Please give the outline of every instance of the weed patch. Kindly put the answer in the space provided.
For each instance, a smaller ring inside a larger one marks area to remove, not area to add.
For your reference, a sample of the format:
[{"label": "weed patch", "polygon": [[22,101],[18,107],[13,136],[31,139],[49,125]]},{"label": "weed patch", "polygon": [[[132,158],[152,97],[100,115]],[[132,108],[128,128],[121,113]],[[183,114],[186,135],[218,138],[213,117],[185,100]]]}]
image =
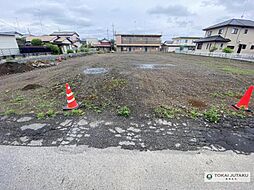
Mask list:
[{"label": "weed patch", "polygon": [[16,111],[12,109],[8,109],[10,110],[5,111],[4,115],[8,115],[7,116],[16,114]]},{"label": "weed patch", "polygon": [[180,114],[180,110],[175,108],[165,106],[161,106],[156,108],[155,108],[154,112],[156,117],[164,118],[168,118],[169,119],[174,118],[179,112]]},{"label": "weed patch", "polygon": [[129,117],[131,112],[129,108],[126,106],[122,106],[124,107],[120,107],[117,111],[117,113],[119,116],[128,117]]},{"label": "weed patch", "polygon": [[86,113],[82,110],[78,109],[76,110],[68,111],[64,112],[64,116],[81,116],[85,114]]},{"label": "weed patch", "polygon": [[214,107],[211,107],[210,109],[203,113],[205,114],[203,114],[205,118],[206,119],[210,122],[214,123],[218,123],[218,122],[220,119],[220,114],[218,110]]}]

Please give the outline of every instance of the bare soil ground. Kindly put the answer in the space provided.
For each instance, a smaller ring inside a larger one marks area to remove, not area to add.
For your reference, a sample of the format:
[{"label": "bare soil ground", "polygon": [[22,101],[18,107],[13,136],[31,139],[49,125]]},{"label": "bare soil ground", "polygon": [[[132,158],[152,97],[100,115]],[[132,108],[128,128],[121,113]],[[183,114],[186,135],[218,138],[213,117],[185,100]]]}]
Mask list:
[{"label": "bare soil ground", "polygon": [[[195,110],[199,112],[203,112],[213,106],[225,113],[230,114],[231,110],[230,105],[236,103],[248,87],[254,83],[254,64],[252,63],[224,59],[185,55],[173,54],[101,54],[75,58],[64,61],[58,66],[43,69],[28,71],[30,72],[1,76],[0,79],[0,85],[1,93],[0,100],[3,104],[0,108],[0,112],[5,113],[17,113],[19,114],[47,112],[49,110],[56,112],[62,112],[62,106],[66,105],[65,92],[65,82],[69,83],[78,101],[83,103],[85,111],[106,112],[111,112],[115,114],[117,109],[121,106],[129,106],[132,115],[139,115],[152,114],[156,108],[163,106],[172,109],[177,114],[188,114]],[[108,73],[90,75],[83,72],[86,68],[103,68],[107,69]],[[254,108],[254,98],[250,104],[250,108]]]}]

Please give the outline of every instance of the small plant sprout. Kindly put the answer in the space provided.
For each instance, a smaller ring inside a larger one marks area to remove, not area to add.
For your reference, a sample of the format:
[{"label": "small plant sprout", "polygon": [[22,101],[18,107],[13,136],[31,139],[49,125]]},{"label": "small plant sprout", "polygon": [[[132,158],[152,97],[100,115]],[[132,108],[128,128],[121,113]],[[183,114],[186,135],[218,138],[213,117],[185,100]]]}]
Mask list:
[{"label": "small plant sprout", "polygon": [[117,113],[119,116],[128,117],[129,117],[131,112],[129,108],[126,106],[122,106],[124,107],[120,107],[117,111]]},{"label": "small plant sprout", "polygon": [[205,114],[203,114],[205,118],[206,119],[210,122],[214,123],[218,123],[218,122],[220,119],[220,114],[218,110],[214,107],[211,107],[210,109],[203,113]]}]

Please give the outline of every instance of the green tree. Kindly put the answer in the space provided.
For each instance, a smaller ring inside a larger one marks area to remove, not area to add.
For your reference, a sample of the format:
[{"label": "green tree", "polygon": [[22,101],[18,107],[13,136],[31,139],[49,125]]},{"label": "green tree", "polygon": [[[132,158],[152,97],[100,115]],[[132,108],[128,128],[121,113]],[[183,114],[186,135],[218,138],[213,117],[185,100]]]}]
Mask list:
[{"label": "green tree", "polygon": [[60,54],[60,49],[57,45],[53,45],[53,44],[48,43],[44,45],[47,45],[45,46],[51,49],[52,54],[56,55]]},{"label": "green tree", "polygon": [[37,38],[33,39],[32,38],[31,44],[34,46],[42,46],[43,43],[41,39],[35,39]]}]

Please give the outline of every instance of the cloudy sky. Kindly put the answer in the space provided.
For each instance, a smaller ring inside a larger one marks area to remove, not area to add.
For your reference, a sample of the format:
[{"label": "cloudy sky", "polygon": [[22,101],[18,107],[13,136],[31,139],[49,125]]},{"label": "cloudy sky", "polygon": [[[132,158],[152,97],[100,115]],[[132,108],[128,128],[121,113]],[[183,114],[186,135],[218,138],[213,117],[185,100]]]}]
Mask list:
[{"label": "cloudy sky", "polygon": [[29,30],[33,34],[37,35],[46,34],[56,31],[65,31],[69,30],[78,32],[82,38],[91,37],[96,37],[101,38],[106,37],[112,37],[113,24],[117,33],[144,33],[163,34],[164,41],[176,36],[203,36],[202,28],[232,18],[241,18],[244,12],[244,19],[254,19],[254,0],[160,0],[70,0],[6,0],[0,0],[0,31],[12,31],[16,30],[26,34]]}]

